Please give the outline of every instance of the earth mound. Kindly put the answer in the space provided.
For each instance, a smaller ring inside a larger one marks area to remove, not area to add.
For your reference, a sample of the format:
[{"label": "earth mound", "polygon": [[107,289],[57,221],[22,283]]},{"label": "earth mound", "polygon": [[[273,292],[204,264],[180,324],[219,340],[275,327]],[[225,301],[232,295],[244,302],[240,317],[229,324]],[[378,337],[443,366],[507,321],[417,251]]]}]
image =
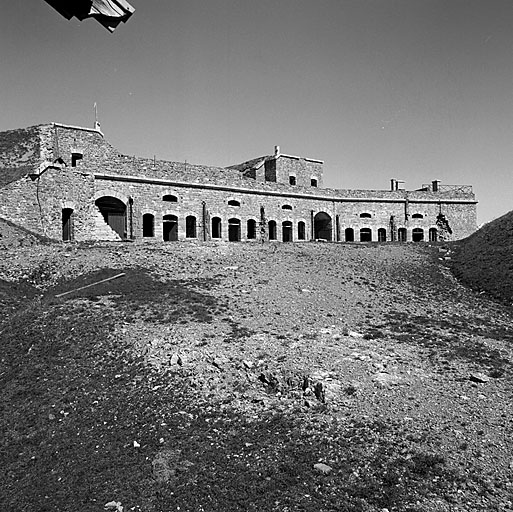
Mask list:
[{"label": "earth mound", "polygon": [[454,253],[452,260],[454,273],[463,283],[477,290],[487,292],[496,298],[512,302],[513,295],[513,210],[505,215],[487,224],[468,238],[454,244]]}]

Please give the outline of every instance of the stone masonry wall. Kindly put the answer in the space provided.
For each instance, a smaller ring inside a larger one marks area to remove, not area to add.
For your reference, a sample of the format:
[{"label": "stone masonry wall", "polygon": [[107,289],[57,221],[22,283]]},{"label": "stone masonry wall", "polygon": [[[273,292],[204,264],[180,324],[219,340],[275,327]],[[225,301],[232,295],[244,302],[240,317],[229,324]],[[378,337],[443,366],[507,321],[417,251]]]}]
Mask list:
[{"label": "stone masonry wall", "polygon": [[[460,191],[436,192],[428,191],[340,190],[322,188],[322,163],[282,156],[277,159],[277,184],[244,177],[238,170],[138,158],[122,155],[106,141],[101,133],[95,130],[55,125],[36,127],[39,134],[40,161],[59,159],[61,169],[49,169],[34,180],[26,176],[0,189],[0,216],[56,239],[62,237],[62,208],[73,208],[74,238],[79,241],[98,238],[96,199],[105,196],[115,197],[127,205],[127,234],[137,239],[142,238],[142,219],[144,214],[154,215],[154,236],[147,239],[162,240],[163,215],[178,216],[179,238],[186,239],[186,216],[196,218],[196,239],[212,237],[212,218],[221,218],[222,238],[227,240],[229,219],[239,219],[241,227],[241,240],[247,239],[247,224],[250,219],[257,224],[257,241],[261,235],[261,208],[265,214],[264,238],[268,237],[268,221],[276,221],[278,239],[283,237],[282,223],[292,222],[294,240],[298,240],[300,222],[304,223],[306,240],[317,237],[311,220],[322,211],[331,218],[331,239],[344,241],[346,228],[353,229],[356,242],[360,239],[360,229],[371,229],[372,240],[378,240],[378,229],[385,230],[387,241],[392,239],[390,219],[393,215],[396,229],[407,228],[407,240],[412,240],[412,229],[424,229],[424,238],[428,239],[429,229],[437,228],[436,219],[440,212],[445,214],[456,239],[470,235],[476,228],[476,207],[474,195]],[[175,203],[163,201],[163,195],[175,195],[179,200]],[[297,186],[289,186],[288,181],[290,173],[296,174]],[[310,187],[311,176],[318,178],[319,188]],[[74,162],[71,154],[80,154],[82,158]],[[238,206],[228,205],[228,201],[235,201]]]}]

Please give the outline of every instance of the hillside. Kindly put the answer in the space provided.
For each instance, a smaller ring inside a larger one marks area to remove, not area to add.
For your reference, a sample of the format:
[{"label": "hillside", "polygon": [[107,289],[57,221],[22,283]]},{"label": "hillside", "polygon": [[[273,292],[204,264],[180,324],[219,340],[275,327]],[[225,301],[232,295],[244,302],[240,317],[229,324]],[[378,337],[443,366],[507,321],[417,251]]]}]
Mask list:
[{"label": "hillside", "polygon": [[455,243],[453,248],[452,263],[454,273],[461,281],[479,291],[486,292],[497,298],[511,303],[513,299],[513,211],[484,226],[474,234],[462,241]]},{"label": "hillside", "polygon": [[194,243],[160,244],[40,244],[0,247],[0,283],[10,290],[0,305],[1,387],[0,448],[3,475],[0,510],[33,512],[73,510],[88,512],[103,510],[148,512],[179,511],[438,512],[512,510],[513,423],[511,419],[512,311],[461,286],[439,258],[445,253],[425,245],[393,245]]}]

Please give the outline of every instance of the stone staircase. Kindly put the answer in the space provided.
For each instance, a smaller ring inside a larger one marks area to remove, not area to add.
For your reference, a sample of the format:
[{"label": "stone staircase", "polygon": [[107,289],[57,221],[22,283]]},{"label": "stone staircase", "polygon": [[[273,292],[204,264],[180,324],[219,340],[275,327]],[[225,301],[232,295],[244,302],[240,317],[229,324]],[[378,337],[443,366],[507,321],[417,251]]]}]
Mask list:
[{"label": "stone staircase", "polygon": [[94,240],[115,241],[121,241],[121,238],[116,231],[115,231],[108,225],[103,216],[99,208],[95,205],[94,229],[93,234]]}]

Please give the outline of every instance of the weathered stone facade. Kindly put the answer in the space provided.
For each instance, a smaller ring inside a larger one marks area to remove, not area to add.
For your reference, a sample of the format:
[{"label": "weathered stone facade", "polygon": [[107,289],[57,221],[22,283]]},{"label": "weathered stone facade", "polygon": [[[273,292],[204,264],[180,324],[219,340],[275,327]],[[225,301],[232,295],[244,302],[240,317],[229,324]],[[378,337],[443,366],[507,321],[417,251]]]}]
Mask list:
[{"label": "weathered stone facade", "polygon": [[55,239],[74,240],[103,240],[140,239],[148,240],[217,239],[237,241],[252,240],[302,241],[321,239],[333,241],[414,241],[464,238],[476,230],[476,199],[470,187],[444,186],[437,181],[416,191],[401,190],[393,180],[391,190],[337,190],[323,188],[323,161],[283,154],[277,146],[274,153],[226,168],[211,167],[133,157],[119,154],[106,140],[100,130],[75,127],[54,123],[0,133],[0,216],[33,231]]}]

